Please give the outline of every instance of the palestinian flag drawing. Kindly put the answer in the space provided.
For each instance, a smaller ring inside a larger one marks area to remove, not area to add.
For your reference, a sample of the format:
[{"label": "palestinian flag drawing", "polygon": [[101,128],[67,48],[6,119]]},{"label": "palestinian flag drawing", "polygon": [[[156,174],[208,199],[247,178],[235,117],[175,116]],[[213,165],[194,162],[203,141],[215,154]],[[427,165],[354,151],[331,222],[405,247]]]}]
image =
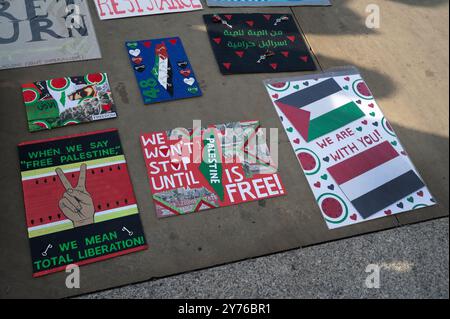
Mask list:
[{"label": "palestinian flag drawing", "polygon": [[328,171],[347,197],[363,218],[369,217],[383,209],[399,201],[414,192],[419,190],[425,186],[423,182],[403,157],[394,149],[390,143],[386,141],[328,168]]},{"label": "palestinian flag drawing", "polygon": [[157,217],[162,218],[199,212],[205,210],[286,195],[286,191],[276,171],[276,167],[271,166],[274,162],[271,156],[258,121],[243,121],[216,125],[190,130],[193,134],[178,135],[172,130],[161,132],[144,133],[140,137],[142,149]]},{"label": "palestinian flag drawing", "polygon": [[155,77],[158,81],[161,86],[168,92],[171,97],[174,93],[173,82],[173,73],[166,45],[163,43],[159,43],[161,44],[156,45],[155,52],[155,64],[152,72]]},{"label": "palestinian flag drawing", "polygon": [[332,132],[358,119],[364,117],[364,114],[355,102],[351,99],[348,96],[337,82],[332,77],[319,83],[276,100],[275,103],[288,119],[303,138],[308,142]]}]

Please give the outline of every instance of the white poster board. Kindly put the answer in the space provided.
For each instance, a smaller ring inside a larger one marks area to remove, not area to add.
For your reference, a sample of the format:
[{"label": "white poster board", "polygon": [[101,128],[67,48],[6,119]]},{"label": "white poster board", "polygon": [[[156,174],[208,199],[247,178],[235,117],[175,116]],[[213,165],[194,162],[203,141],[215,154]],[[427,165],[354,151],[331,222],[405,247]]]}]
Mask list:
[{"label": "white poster board", "polygon": [[86,0],[0,0],[0,69],[5,69],[25,67],[38,65],[92,59],[102,58],[89,12]]}]

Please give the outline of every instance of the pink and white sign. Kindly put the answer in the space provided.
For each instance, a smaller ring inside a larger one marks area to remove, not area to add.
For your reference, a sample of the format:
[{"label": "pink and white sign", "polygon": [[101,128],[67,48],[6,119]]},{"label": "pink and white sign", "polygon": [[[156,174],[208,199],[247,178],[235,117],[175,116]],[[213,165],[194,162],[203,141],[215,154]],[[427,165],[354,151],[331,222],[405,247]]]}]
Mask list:
[{"label": "pink and white sign", "polygon": [[203,9],[200,0],[94,0],[99,16],[101,20],[121,18],[137,16],[152,15],[156,14],[171,13],[199,10]]}]

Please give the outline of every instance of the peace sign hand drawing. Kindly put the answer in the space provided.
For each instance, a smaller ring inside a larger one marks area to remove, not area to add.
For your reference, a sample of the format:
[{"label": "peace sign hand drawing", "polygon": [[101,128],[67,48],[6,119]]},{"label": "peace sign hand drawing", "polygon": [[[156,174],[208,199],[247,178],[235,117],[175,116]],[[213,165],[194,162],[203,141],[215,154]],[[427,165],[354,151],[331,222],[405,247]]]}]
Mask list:
[{"label": "peace sign hand drawing", "polygon": [[73,222],[75,228],[77,227],[94,223],[94,217],[95,211],[91,195],[87,192],[85,182],[86,184],[86,164],[82,164],[80,167],[80,173],[76,187],[72,187],[71,183],[67,179],[63,172],[59,167],[55,171],[66,190],[63,197],[59,202],[59,206],[64,215]]}]

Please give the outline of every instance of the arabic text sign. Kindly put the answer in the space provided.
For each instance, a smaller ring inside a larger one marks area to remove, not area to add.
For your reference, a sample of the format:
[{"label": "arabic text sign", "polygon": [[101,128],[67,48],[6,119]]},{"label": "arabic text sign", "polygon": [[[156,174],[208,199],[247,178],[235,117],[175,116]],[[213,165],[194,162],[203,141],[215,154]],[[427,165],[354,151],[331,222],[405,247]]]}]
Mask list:
[{"label": "arabic text sign", "polygon": [[158,218],[197,212],[204,210],[285,195],[285,190],[278,175],[277,170],[257,121],[221,124],[212,126],[205,129],[197,129],[191,130],[177,129],[164,132],[156,132],[141,135],[141,144],[157,214]]}]

